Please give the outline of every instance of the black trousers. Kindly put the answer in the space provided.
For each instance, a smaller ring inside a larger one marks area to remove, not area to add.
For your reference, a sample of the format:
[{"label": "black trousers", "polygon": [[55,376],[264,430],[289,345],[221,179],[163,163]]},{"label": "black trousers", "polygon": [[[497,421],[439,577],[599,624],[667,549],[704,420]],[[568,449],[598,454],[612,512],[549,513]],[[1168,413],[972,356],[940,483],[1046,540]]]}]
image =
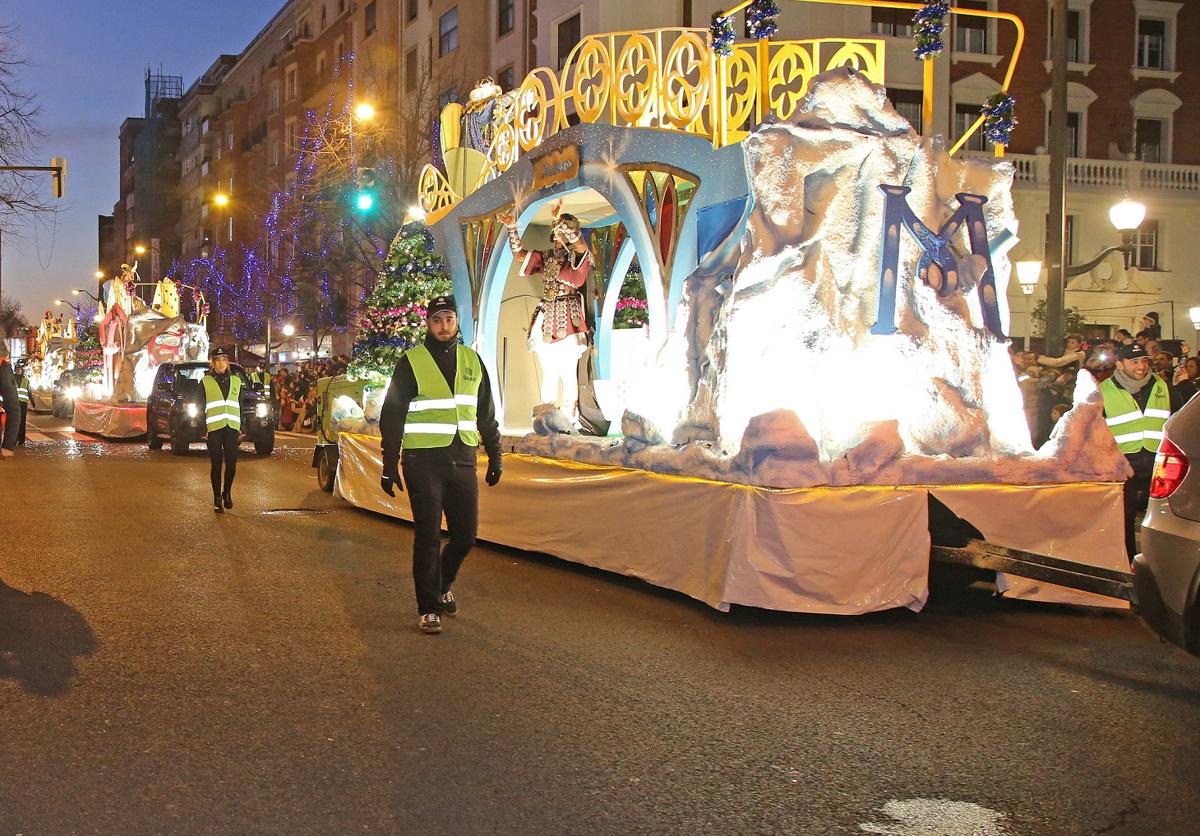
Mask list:
[{"label": "black trousers", "polygon": [[[449,458],[414,456],[402,460],[403,477],[414,517],[413,573],[419,614],[439,612],[439,597],[451,588],[462,564],[474,543],[478,524],[478,485],[474,463],[453,462]],[[449,538],[442,548],[441,524],[444,513]]]},{"label": "black trousers", "polygon": [[1136,544],[1135,531],[1137,523],[1145,513],[1148,504],[1151,475],[1135,475],[1125,482],[1124,489],[1125,542],[1128,560],[1132,563],[1133,557],[1136,552]]},{"label": "black trousers", "polygon": [[29,409],[29,405],[22,402],[20,410],[20,420],[17,443],[23,446],[26,442],[26,436],[27,416]]},{"label": "black trousers", "polygon": [[[239,450],[240,430],[228,426],[207,433],[206,444],[210,459],[210,478],[214,497],[230,492],[235,476]],[[224,466],[223,483],[222,480],[222,466]]]}]

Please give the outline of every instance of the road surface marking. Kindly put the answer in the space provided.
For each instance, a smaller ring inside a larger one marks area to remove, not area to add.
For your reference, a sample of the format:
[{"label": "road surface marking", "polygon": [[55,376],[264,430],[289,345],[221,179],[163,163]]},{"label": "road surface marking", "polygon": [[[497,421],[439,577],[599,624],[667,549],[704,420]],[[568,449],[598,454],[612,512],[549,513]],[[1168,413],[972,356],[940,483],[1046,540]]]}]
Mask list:
[{"label": "road surface marking", "polygon": [[859,825],[862,832],[887,836],[1007,836],[1010,832],[1004,825],[1007,815],[972,803],[954,801],[947,799],[914,798],[906,800],[891,800],[882,806],[882,812],[894,822],[881,824],[873,822]]}]

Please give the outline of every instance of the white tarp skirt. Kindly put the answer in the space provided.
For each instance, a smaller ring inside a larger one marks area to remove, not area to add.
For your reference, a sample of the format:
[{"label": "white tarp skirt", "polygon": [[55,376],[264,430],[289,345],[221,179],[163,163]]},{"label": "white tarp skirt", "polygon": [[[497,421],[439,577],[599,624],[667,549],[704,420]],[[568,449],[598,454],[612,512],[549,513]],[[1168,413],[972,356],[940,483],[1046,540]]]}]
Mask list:
[{"label": "white tarp skirt", "polygon": [[147,404],[114,405],[109,403],[85,401],[75,401],[72,426],[79,431],[110,438],[134,438],[145,435],[147,431],[146,416]]},{"label": "white tarp skirt", "polygon": [[[788,611],[850,615],[901,607],[920,610],[927,598],[930,539],[927,524],[927,497],[930,492],[978,527],[992,542],[1115,567],[1099,545],[1106,532],[1124,561],[1120,485],[1068,485],[1037,487],[975,485],[948,488],[871,486],[777,490],[506,453],[503,481],[496,488],[480,487],[479,538],[632,576],[688,595],[723,611],[733,604]],[[382,467],[379,437],[340,433],[336,493],[358,507],[411,521],[407,495],[387,496],[378,485]],[[1083,513],[1094,514],[1086,531],[1065,526],[1057,537],[1058,516]],[[1108,599],[1052,588],[1056,600],[1113,604]],[[1047,590],[1011,584],[1008,593],[1035,599]],[[990,529],[975,518],[977,512],[1000,518]],[[1050,542],[1057,551],[1031,546]]]}]

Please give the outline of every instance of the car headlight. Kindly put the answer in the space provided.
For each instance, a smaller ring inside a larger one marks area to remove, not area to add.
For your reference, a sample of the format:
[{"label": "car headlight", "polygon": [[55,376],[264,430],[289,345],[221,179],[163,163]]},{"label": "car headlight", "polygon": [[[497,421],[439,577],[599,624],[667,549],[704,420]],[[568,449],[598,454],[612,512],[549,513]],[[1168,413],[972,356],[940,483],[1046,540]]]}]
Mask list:
[{"label": "car headlight", "polygon": [[82,388],[78,386],[69,386],[66,391],[67,397],[73,400],[80,398],[83,392]]},{"label": "car headlight", "polygon": [[192,418],[197,417],[198,413],[198,408],[196,404],[192,403],[187,403],[186,408],[187,416]]},{"label": "car headlight", "polygon": [[261,418],[262,417],[267,417],[269,413],[269,408],[268,404],[264,403],[260,403],[256,405],[256,415]]}]

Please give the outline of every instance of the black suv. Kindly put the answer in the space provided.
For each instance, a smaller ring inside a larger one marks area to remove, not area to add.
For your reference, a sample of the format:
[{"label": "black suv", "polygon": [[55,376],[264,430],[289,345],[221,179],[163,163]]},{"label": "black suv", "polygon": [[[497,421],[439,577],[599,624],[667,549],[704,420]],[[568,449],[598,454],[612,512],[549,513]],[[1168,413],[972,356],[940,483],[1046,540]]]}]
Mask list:
[{"label": "black suv", "polygon": [[[165,363],[159,366],[147,405],[147,433],[149,449],[160,450],[166,439],[170,440],[172,454],[184,455],[192,444],[206,437],[205,400],[201,381],[209,369],[209,362],[187,362],[183,363]],[[258,455],[268,455],[273,451],[275,431],[275,417],[270,396],[259,384],[252,384],[241,366],[231,364],[231,371],[241,377],[241,424],[242,440],[252,442]]]}]

